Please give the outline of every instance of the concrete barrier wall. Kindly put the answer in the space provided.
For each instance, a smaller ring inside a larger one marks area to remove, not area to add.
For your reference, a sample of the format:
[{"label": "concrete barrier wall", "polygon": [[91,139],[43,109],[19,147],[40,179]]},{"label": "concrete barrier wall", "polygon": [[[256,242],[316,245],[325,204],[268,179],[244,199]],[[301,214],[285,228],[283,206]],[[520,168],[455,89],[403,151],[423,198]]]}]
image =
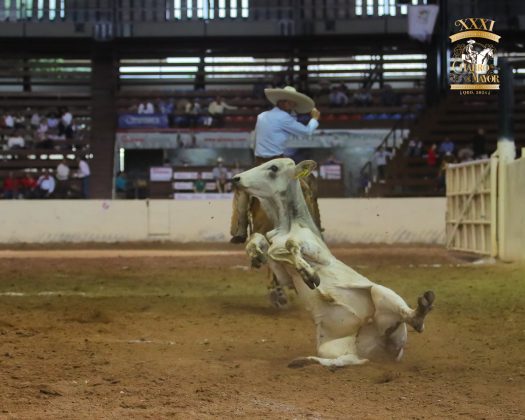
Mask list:
[{"label": "concrete barrier wall", "polygon": [[[0,243],[97,242],[153,241],[165,240],[181,242],[200,241],[227,241],[229,237],[229,227],[232,202],[223,200],[203,201],[149,200],[1,200],[0,205]],[[445,222],[445,198],[420,198],[416,199],[323,199],[319,201],[326,240],[333,242],[368,243],[417,243],[440,244],[444,242]]]}]

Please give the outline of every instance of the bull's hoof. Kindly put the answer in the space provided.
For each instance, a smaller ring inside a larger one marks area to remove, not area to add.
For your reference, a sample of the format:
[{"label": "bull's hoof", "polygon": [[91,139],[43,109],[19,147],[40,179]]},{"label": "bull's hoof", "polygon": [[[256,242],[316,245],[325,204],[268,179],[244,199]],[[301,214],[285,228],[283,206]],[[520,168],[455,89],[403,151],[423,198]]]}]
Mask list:
[{"label": "bull's hoof", "polygon": [[320,278],[318,274],[314,272],[315,273],[311,274],[305,270],[300,270],[299,272],[304,281],[309,288],[313,290],[317,288],[320,284]]},{"label": "bull's hoof", "polygon": [[424,330],[424,321],[426,316],[433,308],[433,304],[435,300],[435,295],[432,291],[428,291],[418,298],[418,305],[416,310],[416,314],[411,323],[412,326],[417,332],[422,333]]},{"label": "bull's hoof", "polygon": [[298,358],[291,361],[288,365],[289,368],[301,368],[310,365],[314,364],[318,364],[319,362],[314,359],[313,359],[306,357],[301,357],[303,358]]},{"label": "bull's hoof", "polygon": [[270,301],[272,305],[273,306],[278,309],[283,309],[287,308],[289,304],[287,296],[283,289],[279,288],[275,288],[270,291],[269,296]]}]

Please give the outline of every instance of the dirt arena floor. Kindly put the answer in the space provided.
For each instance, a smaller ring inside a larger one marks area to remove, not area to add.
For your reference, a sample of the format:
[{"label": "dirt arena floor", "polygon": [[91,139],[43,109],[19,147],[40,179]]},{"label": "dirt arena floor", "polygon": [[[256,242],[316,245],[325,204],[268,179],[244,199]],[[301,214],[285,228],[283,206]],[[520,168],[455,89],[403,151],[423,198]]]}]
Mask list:
[{"label": "dirt arena floor", "polygon": [[399,363],[372,363],[362,366],[331,370],[316,365],[293,370],[286,366],[295,357],[315,354],[315,329],[307,313],[295,303],[287,310],[272,309],[266,297],[266,271],[249,270],[242,248],[208,246],[202,249],[193,245],[151,247],[146,251],[128,246],[128,250],[71,247],[67,250],[0,250],[0,419],[119,419],[123,418],[180,419],[236,418],[257,419],[525,419],[525,267],[515,264],[478,264],[451,256],[438,247],[359,247],[337,248],[335,254],[371,279],[394,289],[412,305],[423,290],[433,289],[437,297],[434,311],[428,317],[424,334],[410,333],[404,359]]}]

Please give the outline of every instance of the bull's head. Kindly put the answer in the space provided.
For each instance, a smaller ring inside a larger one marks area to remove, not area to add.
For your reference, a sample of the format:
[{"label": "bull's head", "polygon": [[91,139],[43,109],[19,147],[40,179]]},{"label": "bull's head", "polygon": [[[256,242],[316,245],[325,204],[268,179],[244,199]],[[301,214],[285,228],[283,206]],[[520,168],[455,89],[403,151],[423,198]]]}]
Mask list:
[{"label": "bull's head", "polygon": [[316,163],[311,160],[303,161],[296,165],[290,158],[278,158],[262,164],[256,167],[239,174],[232,179],[233,183],[239,187],[247,191],[249,194],[259,198],[271,198],[278,194],[285,194],[287,191],[291,182],[300,178],[308,176],[316,167]]}]

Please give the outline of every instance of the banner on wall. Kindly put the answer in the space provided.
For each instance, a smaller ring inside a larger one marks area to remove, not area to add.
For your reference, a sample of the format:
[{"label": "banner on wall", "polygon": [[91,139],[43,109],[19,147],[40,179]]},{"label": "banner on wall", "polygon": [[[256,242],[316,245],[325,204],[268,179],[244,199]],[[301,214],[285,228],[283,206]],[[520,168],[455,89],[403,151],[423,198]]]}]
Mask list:
[{"label": "banner on wall", "polygon": [[169,126],[168,116],[161,114],[120,114],[118,120],[118,128],[130,129],[133,128],[168,128]]},{"label": "banner on wall", "polygon": [[[118,132],[116,137],[117,147],[127,149],[166,149],[189,148],[235,148],[246,149],[253,148],[253,135],[247,131],[228,132],[224,131],[188,132]],[[350,140],[357,141],[363,136],[363,130],[321,130],[309,137],[291,137],[285,145],[289,148],[332,148],[345,146]]]}]

